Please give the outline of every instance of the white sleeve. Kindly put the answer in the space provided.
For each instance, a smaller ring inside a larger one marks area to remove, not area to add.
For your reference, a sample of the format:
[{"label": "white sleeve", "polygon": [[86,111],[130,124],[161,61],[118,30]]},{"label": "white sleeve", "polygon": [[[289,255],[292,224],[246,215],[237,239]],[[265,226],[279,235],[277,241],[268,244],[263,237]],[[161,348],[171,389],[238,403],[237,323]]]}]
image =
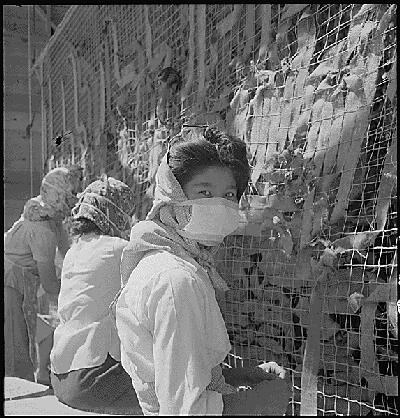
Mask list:
[{"label": "white sleeve", "polygon": [[57,245],[57,240],[55,232],[52,229],[48,221],[37,221],[35,222],[25,221],[28,226],[29,230],[29,234],[27,236],[27,242],[31,250],[33,258],[36,262],[47,263],[54,265],[54,261],[56,253]]},{"label": "white sleeve", "polygon": [[204,292],[194,278],[177,270],[160,278],[152,292],[147,305],[149,317],[154,326],[153,345],[153,351],[155,374],[155,388],[160,407],[159,415],[222,415],[223,403],[221,393],[205,390],[211,379],[211,361],[207,348],[206,327],[210,325],[206,321],[206,300]]}]

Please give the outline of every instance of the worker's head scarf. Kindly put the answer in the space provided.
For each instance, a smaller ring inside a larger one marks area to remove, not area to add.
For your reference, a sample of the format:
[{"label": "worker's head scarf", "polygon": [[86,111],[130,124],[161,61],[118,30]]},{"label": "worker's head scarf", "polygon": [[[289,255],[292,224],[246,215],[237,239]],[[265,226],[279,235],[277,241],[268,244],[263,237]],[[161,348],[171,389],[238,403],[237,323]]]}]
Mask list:
[{"label": "worker's head scarf", "polygon": [[76,194],[79,192],[82,178],[82,169],[77,166],[71,166],[69,167],[59,167],[52,170],[47,173],[42,180],[40,190],[40,195],[29,200],[25,204],[23,213],[24,219],[32,221],[39,221],[51,219],[61,220],[70,215],[70,211],[77,200]]},{"label": "worker's head scarf", "polygon": [[78,219],[83,218],[92,221],[100,230],[104,234],[128,239],[132,220],[132,214],[134,210],[134,196],[129,186],[122,182],[111,177],[104,175],[100,179],[93,182],[79,195],[79,200],[72,210],[73,219]]},{"label": "worker's head scarf", "polygon": [[206,270],[214,288],[225,291],[228,287],[215,268],[215,261],[213,255],[216,249],[203,247],[196,241],[180,236],[176,231],[186,226],[190,220],[190,206],[178,206],[174,204],[188,200],[179,183],[173,174],[167,162],[166,156],[164,156],[157,172],[156,177],[155,198],[151,209],[147,216],[146,221],[140,222],[134,226],[131,231],[130,242],[124,250],[121,261],[121,277],[123,285],[127,282],[131,273],[146,253],[153,250],[164,250],[178,255],[188,254]]}]

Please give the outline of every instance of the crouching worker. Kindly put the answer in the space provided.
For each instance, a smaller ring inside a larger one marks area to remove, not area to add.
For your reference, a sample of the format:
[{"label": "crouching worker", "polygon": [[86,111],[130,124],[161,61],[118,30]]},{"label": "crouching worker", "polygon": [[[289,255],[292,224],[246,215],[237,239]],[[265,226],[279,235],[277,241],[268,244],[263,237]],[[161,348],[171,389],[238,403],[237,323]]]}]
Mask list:
[{"label": "crouching worker", "polygon": [[136,396],[129,376],[120,364],[120,342],[108,307],[120,289],[120,262],[122,251],[128,242],[122,238],[130,228],[134,204],[134,196],[127,185],[113,178],[103,175],[101,179],[93,182],[79,196],[79,200],[72,211],[72,244],[64,259],[61,280],[61,288],[58,300],[58,313],[60,322],[54,333],[54,343],[51,353],[51,381],[56,397],[63,403],[82,410],[107,413],[134,414],[140,412]]},{"label": "crouching worker", "polygon": [[57,248],[63,256],[68,250],[68,237],[62,223],[65,218],[70,214],[71,209],[77,201],[76,194],[80,191],[82,171],[76,166],[54,168],[46,174],[41,182],[40,195],[30,199],[25,204],[23,214],[4,235],[4,306],[5,376],[12,376],[35,381],[35,373],[37,382],[49,384],[49,376],[48,365],[51,342],[51,331],[40,343],[38,349],[36,345],[38,304],[37,294],[40,284],[43,292],[56,298],[60,289],[60,283],[56,275],[55,257]]},{"label": "crouching worker", "polygon": [[[235,231],[239,223],[238,202],[246,187],[250,175],[245,143],[208,127],[205,132],[188,131],[175,138],[160,165],[156,177],[155,200],[146,219],[132,227],[129,245],[124,249],[121,262],[121,276],[123,287],[115,305],[116,323],[121,342],[121,362],[131,376],[143,414],[148,415],[283,415],[288,404],[290,391],[283,368],[275,363],[265,363],[263,367],[222,369],[221,365],[231,348],[226,328],[216,297],[216,292],[227,290],[227,286],[216,270],[213,255],[225,236]],[[252,387],[245,391],[238,390],[242,386]]]}]

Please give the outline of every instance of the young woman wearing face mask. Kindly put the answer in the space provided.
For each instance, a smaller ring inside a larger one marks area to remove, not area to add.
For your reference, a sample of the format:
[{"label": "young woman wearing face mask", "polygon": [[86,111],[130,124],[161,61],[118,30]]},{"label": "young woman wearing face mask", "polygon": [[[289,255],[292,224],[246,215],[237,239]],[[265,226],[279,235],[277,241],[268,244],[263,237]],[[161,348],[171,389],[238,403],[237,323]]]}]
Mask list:
[{"label": "young woman wearing face mask", "polygon": [[93,182],[79,195],[79,200],[72,210],[72,230],[73,242],[64,259],[61,280],[61,288],[58,300],[58,312],[60,323],[54,333],[54,343],[51,353],[51,381],[56,397],[65,404],[82,410],[105,413],[136,414],[141,411],[130,378],[120,364],[120,344],[113,319],[108,308],[120,288],[120,260],[123,248],[129,243],[123,237],[131,225],[131,216],[134,209],[134,196],[128,185],[104,174],[100,179]]},{"label": "young woman wearing face mask", "polygon": [[[255,368],[222,369],[220,365],[231,349],[227,332],[216,298],[216,292],[224,292],[228,287],[215,268],[213,253],[224,237],[237,229],[239,220],[238,202],[247,185],[249,172],[245,143],[208,127],[204,134],[191,131],[174,139],[158,170],[156,178],[155,200],[146,220],[138,223],[131,230],[130,242],[123,252],[121,263],[122,289],[114,307],[118,333],[121,340],[121,362],[131,377],[144,415],[224,415],[243,414],[284,415],[289,399],[289,389],[284,369],[272,362]],[[247,391],[238,391],[239,386],[251,386]]]}]

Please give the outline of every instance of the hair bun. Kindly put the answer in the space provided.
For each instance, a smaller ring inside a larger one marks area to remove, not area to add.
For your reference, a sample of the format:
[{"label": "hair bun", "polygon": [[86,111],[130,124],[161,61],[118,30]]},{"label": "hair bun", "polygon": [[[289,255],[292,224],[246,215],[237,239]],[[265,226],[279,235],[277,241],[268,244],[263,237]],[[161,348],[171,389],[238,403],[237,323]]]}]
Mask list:
[{"label": "hair bun", "polygon": [[222,150],[226,148],[230,149],[232,141],[228,136],[227,134],[212,126],[210,126],[206,128],[203,137],[209,142],[214,145],[216,145],[218,150]]},{"label": "hair bun", "polygon": [[214,144],[220,142],[221,134],[221,132],[211,126],[208,126],[205,130],[203,135],[205,139],[209,142]]}]

